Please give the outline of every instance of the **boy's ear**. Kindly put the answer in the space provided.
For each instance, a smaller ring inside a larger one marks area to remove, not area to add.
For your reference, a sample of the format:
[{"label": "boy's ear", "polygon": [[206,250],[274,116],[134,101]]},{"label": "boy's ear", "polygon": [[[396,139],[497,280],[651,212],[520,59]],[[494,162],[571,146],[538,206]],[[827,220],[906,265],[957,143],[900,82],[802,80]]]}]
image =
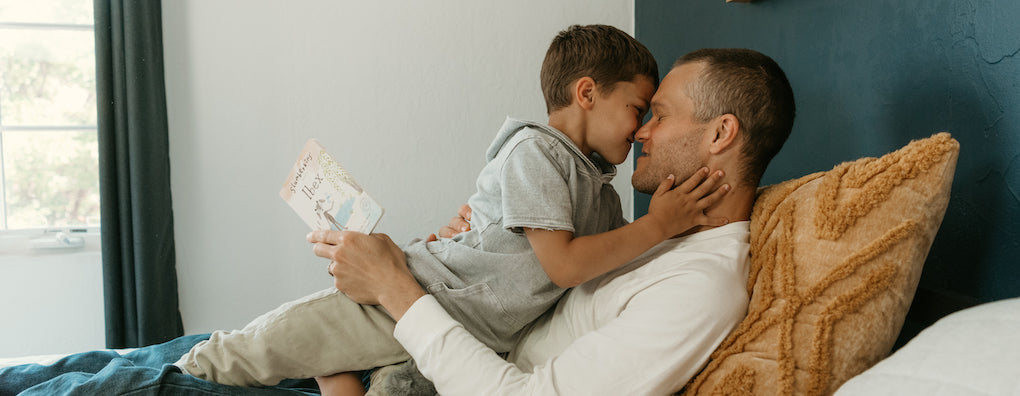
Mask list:
[{"label": "boy's ear", "polygon": [[584,109],[586,110],[590,110],[594,104],[596,93],[596,82],[590,77],[580,77],[576,82],[575,81],[573,95],[574,93],[574,101]]},{"label": "boy's ear", "polygon": [[736,116],[732,114],[725,114],[716,118],[713,122],[713,127],[712,132],[714,133],[710,147],[711,154],[717,154],[731,147],[733,147],[740,130],[740,123]]}]

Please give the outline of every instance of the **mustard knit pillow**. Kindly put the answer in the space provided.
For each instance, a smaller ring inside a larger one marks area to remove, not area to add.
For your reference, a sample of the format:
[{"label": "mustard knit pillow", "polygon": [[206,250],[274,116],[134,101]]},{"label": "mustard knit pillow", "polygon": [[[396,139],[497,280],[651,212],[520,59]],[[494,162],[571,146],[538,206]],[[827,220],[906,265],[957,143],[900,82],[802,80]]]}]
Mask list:
[{"label": "mustard knit pillow", "polygon": [[709,364],[685,387],[684,395],[827,395],[833,393],[843,382],[868,368],[890,353],[912,299],[926,256],[946,209],[960,145],[947,132],[913,142],[901,149],[877,159],[869,157],[839,165],[833,169],[762,188],[751,215],[751,268],[748,286],[751,296],[747,317],[713,354]]}]

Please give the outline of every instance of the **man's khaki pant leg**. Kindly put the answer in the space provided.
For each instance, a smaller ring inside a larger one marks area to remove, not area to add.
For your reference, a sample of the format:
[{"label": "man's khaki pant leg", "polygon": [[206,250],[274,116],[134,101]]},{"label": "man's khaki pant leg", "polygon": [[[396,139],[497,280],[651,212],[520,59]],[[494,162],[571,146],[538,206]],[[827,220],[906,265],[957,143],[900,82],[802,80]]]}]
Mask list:
[{"label": "man's khaki pant leg", "polygon": [[175,364],[188,374],[217,383],[241,386],[272,386],[287,378],[308,378],[393,364],[411,358],[393,336],[394,320],[380,307],[357,304],[335,289],[328,289],[286,304],[257,318],[239,331],[216,331],[209,339],[196,345]]}]

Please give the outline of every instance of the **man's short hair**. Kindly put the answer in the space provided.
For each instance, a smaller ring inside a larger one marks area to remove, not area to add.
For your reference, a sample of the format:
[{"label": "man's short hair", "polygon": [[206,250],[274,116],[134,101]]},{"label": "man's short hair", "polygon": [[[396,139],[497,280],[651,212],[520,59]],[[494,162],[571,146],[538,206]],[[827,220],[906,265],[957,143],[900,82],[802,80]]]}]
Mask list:
[{"label": "man's short hair", "polygon": [[573,25],[558,34],[553,40],[546,54],[541,70],[541,86],[549,113],[570,105],[572,101],[571,86],[577,80],[583,77],[591,77],[596,83],[604,94],[611,93],[617,82],[633,81],[638,75],[647,76],[657,88],[658,82],[658,71],[655,59],[647,48],[628,34],[612,26],[604,25]]},{"label": "man's short hair", "polygon": [[725,114],[732,114],[739,119],[744,138],[742,152],[746,160],[743,168],[745,181],[757,186],[768,164],[781,148],[791,132],[795,115],[795,106],[793,92],[785,73],[773,59],[756,51],[745,49],[702,49],[686,54],[675,62],[674,67],[693,62],[704,62],[707,66],[699,77],[687,87],[687,94],[693,99],[695,117],[698,121],[705,122]]}]

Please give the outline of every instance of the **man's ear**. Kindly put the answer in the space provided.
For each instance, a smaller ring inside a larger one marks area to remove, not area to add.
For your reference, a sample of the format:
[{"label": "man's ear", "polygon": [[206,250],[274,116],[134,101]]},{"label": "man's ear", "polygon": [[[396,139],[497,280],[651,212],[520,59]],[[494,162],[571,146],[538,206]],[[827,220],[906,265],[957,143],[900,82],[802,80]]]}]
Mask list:
[{"label": "man's ear", "polygon": [[731,147],[735,147],[734,143],[740,132],[740,123],[736,116],[732,114],[725,114],[716,118],[713,123],[713,139],[710,145],[710,153],[717,154]]},{"label": "man's ear", "polygon": [[591,110],[595,100],[596,90],[596,82],[590,77],[580,77],[575,83],[573,92],[574,96],[574,101],[586,110]]}]

